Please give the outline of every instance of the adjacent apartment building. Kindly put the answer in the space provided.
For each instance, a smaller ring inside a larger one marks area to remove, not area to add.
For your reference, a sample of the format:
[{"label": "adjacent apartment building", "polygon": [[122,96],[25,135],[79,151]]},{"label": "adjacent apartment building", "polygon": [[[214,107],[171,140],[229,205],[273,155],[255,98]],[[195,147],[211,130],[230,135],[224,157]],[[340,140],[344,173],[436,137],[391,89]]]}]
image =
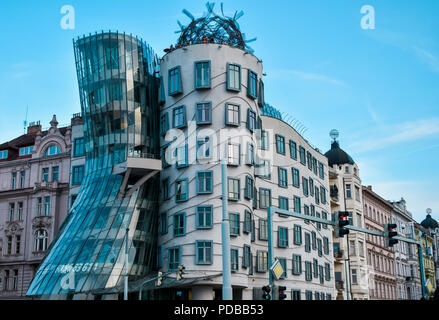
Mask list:
[{"label": "adjacent apartment building", "polygon": [[70,158],[72,143],[70,126],[60,128],[54,115],[48,130],[43,131],[40,123],[31,123],[27,130],[26,134],[0,145],[0,299],[23,299],[41,261],[47,252],[48,246],[54,238],[67,213],[69,204]]}]

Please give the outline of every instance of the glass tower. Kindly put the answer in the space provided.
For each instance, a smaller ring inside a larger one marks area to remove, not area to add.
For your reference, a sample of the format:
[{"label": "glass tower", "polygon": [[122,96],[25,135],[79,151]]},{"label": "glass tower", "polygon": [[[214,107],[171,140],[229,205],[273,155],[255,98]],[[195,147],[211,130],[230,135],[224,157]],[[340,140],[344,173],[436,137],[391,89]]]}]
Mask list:
[{"label": "glass tower", "polygon": [[[159,109],[158,105],[159,79],[159,62],[157,57],[146,43],[130,35],[111,32],[101,32],[74,40],[74,49],[84,127],[86,158],[85,177],[78,196],[30,285],[27,295],[59,295],[77,293],[93,293],[93,291],[117,286],[123,283],[125,256],[125,235],[128,227],[129,267],[130,281],[143,277],[153,270],[155,264],[158,215],[158,175],[153,176],[147,183],[140,183],[143,172],[135,172],[126,166],[130,157],[158,159],[160,154],[159,137]],[[124,192],[126,186],[135,186],[128,192]]]}]

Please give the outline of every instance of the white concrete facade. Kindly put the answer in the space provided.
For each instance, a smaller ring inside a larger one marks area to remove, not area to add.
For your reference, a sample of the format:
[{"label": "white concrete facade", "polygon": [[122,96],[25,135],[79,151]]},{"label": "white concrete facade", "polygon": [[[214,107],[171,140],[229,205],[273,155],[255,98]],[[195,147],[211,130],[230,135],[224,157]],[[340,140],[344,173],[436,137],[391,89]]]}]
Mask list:
[{"label": "white concrete facade", "polygon": [[[162,200],[160,210],[167,222],[159,241],[161,271],[168,271],[169,249],[179,247],[180,263],[186,267],[186,277],[222,274],[222,242],[221,238],[222,198],[221,160],[228,141],[240,147],[240,164],[227,166],[227,176],[240,180],[238,200],[228,200],[228,212],[239,214],[239,233],[231,236],[231,249],[238,249],[237,269],[232,271],[232,285],[236,295],[245,300],[262,299],[261,287],[268,284],[268,272],[264,267],[268,244],[260,230],[259,220],[263,222],[267,215],[267,208],[261,208],[260,188],[271,190],[271,206],[279,207],[279,195],[288,198],[289,210],[293,211],[295,195],[300,198],[301,213],[304,213],[304,206],[313,204],[320,215],[324,211],[330,220],[328,165],[326,157],[314,149],[291,127],[281,120],[268,116],[262,115],[257,100],[247,95],[249,69],[256,73],[259,82],[263,73],[261,61],[254,56],[239,49],[217,44],[197,44],[178,49],[162,57],[161,66],[166,102],[161,111],[162,116],[167,113],[171,130],[174,108],[184,105],[187,125],[179,131],[170,130],[161,140],[162,149],[175,139],[170,148],[188,143],[188,165],[178,169],[174,163],[164,168],[161,174],[161,182],[169,180],[169,197]],[[317,229],[317,223],[306,224],[298,219],[286,218],[275,215],[273,219],[273,257],[286,259],[286,277],[275,284],[287,286],[287,299],[292,299],[292,290],[300,290],[301,300],[306,298],[305,291],[310,291],[314,300],[319,293],[319,299],[333,299],[335,291],[332,246],[332,231],[331,227]],[[219,276],[211,280],[197,283],[192,289],[193,299],[213,299],[212,289],[221,289],[223,279]],[[210,61],[210,89],[194,89],[195,61]],[[255,158],[268,159],[272,168],[270,179],[261,177],[256,166],[247,163],[247,143],[254,144]],[[253,111],[262,124],[262,129],[268,132],[269,150],[261,150],[260,130],[251,131],[247,127],[248,109]],[[213,208],[213,223],[211,228],[197,229],[196,207],[210,204]],[[173,97],[168,94],[168,70],[179,66],[181,71],[182,93]],[[227,91],[226,79],[228,63],[240,66],[241,91]],[[212,261],[206,265],[197,263],[196,241],[212,242]],[[198,171],[212,171],[213,192],[198,195],[197,176]],[[196,125],[196,104],[200,102],[211,102],[211,124]],[[196,161],[196,138],[210,137],[211,159]],[[302,181],[314,180],[314,186],[326,195],[326,203],[317,202],[312,195],[304,196]],[[305,279],[305,262],[312,263],[317,260],[317,273],[323,270],[326,262],[329,266],[328,280],[324,274],[322,283],[313,273],[310,280]],[[226,126],[226,106],[228,102],[239,106],[240,117],[238,126]],[[188,196],[186,201],[176,202],[176,180],[188,179]],[[174,214],[185,213],[184,235],[173,237]],[[316,169],[311,169],[299,162],[299,149],[301,145],[315,159]],[[316,243],[320,243],[322,252],[319,257],[317,246],[305,253],[305,232],[311,236],[311,231],[316,233]],[[246,195],[246,176],[252,179],[258,195],[255,202]],[[288,229],[288,245],[284,248],[278,246],[278,226]],[[301,271],[296,276],[292,274],[292,254],[301,255]],[[280,187],[278,180],[278,167],[286,169],[288,182],[287,187]],[[286,154],[279,154],[276,150],[276,133],[284,138]],[[300,188],[293,187],[292,167],[300,171]],[[297,160],[291,158],[289,144],[290,139],[297,144]],[[301,244],[294,244],[294,225],[300,226]],[[245,211],[251,212],[253,228],[247,229]],[[323,179],[319,177],[317,163],[321,163]],[[327,239],[327,253],[323,252],[323,238]],[[244,257],[244,246],[248,246],[250,253]],[[261,260],[258,266],[258,255]]]}]

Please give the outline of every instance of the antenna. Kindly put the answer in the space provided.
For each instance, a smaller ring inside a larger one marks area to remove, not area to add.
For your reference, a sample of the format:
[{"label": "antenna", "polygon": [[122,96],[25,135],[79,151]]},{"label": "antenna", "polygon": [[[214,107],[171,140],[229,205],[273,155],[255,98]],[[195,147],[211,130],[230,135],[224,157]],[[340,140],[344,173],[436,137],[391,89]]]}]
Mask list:
[{"label": "antenna", "polygon": [[338,130],[334,129],[332,130],[331,130],[329,134],[331,138],[335,141],[337,141],[335,140],[339,137],[339,133]]},{"label": "antenna", "polygon": [[26,108],[26,114],[24,122],[23,120],[24,128],[24,134],[26,134],[27,125],[28,109],[28,104]]}]

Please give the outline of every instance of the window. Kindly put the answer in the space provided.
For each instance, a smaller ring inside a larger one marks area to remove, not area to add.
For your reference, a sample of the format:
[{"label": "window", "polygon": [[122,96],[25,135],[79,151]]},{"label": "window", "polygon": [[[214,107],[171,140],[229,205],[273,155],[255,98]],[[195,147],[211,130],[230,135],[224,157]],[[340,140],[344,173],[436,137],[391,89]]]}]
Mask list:
[{"label": "window", "polygon": [[211,102],[201,102],[196,104],[196,121],[197,125],[211,124],[212,122],[212,107]]},{"label": "window", "polygon": [[315,201],[318,206],[320,202],[320,191],[318,186],[315,186]]},{"label": "window", "polygon": [[[324,211],[322,211],[322,219],[328,220],[328,213]],[[328,227],[328,225],[327,224],[323,224],[323,229],[327,229]]]},{"label": "window", "polygon": [[12,174],[12,189],[16,189],[17,175],[17,173],[15,172],[13,173]]},{"label": "window", "polygon": [[250,165],[254,165],[255,164],[255,160],[254,145],[252,143],[248,142],[247,145],[246,162],[246,164]]},{"label": "window", "polygon": [[[306,215],[310,215],[309,207],[308,205],[304,205],[304,214]],[[310,221],[306,219],[303,221],[307,224],[311,223],[310,222]]]},{"label": "window", "polygon": [[291,293],[292,299],[293,300],[301,300],[301,290],[292,289]]},{"label": "window", "polygon": [[302,243],[302,227],[299,225],[294,225],[294,244],[297,245],[301,245]]},{"label": "window", "polygon": [[197,194],[208,194],[213,192],[213,171],[201,171],[197,172]]},{"label": "window", "polygon": [[201,240],[197,240],[196,243],[196,264],[201,265],[205,265],[212,264],[213,260],[213,242],[211,241]]},{"label": "window", "polygon": [[169,120],[168,113],[166,112],[160,116],[160,133],[162,136],[166,135],[166,134],[169,129]]},{"label": "window", "polygon": [[254,181],[252,177],[248,176],[246,176],[245,180],[245,184],[244,197],[247,199],[253,199],[254,185]]},{"label": "window", "polygon": [[58,146],[56,145],[53,145],[49,146],[46,150],[45,156],[49,156],[56,155],[60,153],[60,150]]},{"label": "window", "polygon": [[18,221],[23,221],[23,202],[18,202]]},{"label": "window", "polygon": [[266,251],[257,250],[257,272],[266,272],[268,269],[268,252]]},{"label": "window", "polygon": [[7,236],[7,253],[8,255],[12,254],[12,236]]},{"label": "window", "polygon": [[279,196],[279,208],[285,210],[289,211],[289,199],[285,197]]},{"label": "window", "polygon": [[320,257],[322,257],[322,239],[318,238],[320,239],[317,239],[317,243],[318,255]]},{"label": "window", "polygon": [[356,201],[360,201],[358,202],[362,201],[360,199],[360,190],[358,186],[355,186],[355,197]]},{"label": "window", "polygon": [[296,196],[294,196],[294,212],[297,213],[301,213],[301,201],[300,197]]},{"label": "window", "polygon": [[323,237],[323,251],[325,255],[329,255],[329,239],[327,237]]},{"label": "window", "polygon": [[290,157],[293,159],[297,160],[297,147],[296,143],[292,140],[289,141],[290,153]]},{"label": "window", "polygon": [[302,165],[306,165],[306,152],[304,148],[305,147],[300,146],[299,148],[300,156],[300,162]]},{"label": "window", "polygon": [[168,268],[170,271],[177,270],[180,264],[181,258],[181,251],[180,247],[173,247],[168,249]]},{"label": "window", "polygon": [[230,233],[231,236],[236,236],[240,235],[240,217],[239,213],[229,213],[229,217]]},{"label": "window", "polygon": [[278,246],[282,248],[284,248],[288,247],[288,228],[284,227],[278,227]]},{"label": "window", "polygon": [[163,212],[160,214],[159,231],[161,235],[167,234],[168,230],[168,217],[167,212]]},{"label": "window", "polygon": [[42,212],[42,198],[40,197],[38,198],[37,199],[37,216],[41,216]]},{"label": "window", "polygon": [[270,189],[260,188],[259,192],[260,200],[260,205],[259,203],[260,209],[264,209],[270,207],[271,205],[271,191]]},{"label": "window", "polygon": [[199,61],[195,62],[195,88],[197,89],[201,89],[210,88],[211,86],[211,78],[210,74],[211,72],[211,68],[210,61]]},{"label": "window", "polygon": [[302,177],[302,181],[303,193],[305,196],[309,196],[308,181],[309,180],[304,177]]},{"label": "window", "polygon": [[276,134],[275,139],[276,137],[276,149],[277,153],[284,155],[285,155],[285,138],[283,136]]},{"label": "window", "polygon": [[351,198],[351,184],[346,184],[346,198]]},{"label": "window", "polygon": [[231,249],[231,271],[238,271],[239,267],[239,261],[238,263],[239,255],[238,249]]},{"label": "window", "polygon": [[187,123],[186,122],[186,113],[185,106],[178,106],[180,107],[175,107],[173,110],[173,128],[182,128],[186,127]]},{"label": "window", "polygon": [[245,210],[244,214],[245,214],[244,218],[243,231],[244,233],[248,234],[252,232],[252,213],[250,212],[251,211]]},{"label": "window", "polygon": [[311,252],[311,237],[309,233],[307,232],[305,232],[305,252]]},{"label": "window", "polygon": [[319,177],[322,179],[324,179],[324,167],[323,163],[319,162],[318,161],[319,167]]},{"label": "window", "polygon": [[293,254],[292,259],[293,263],[292,272],[293,275],[301,275],[302,273],[302,262],[301,255]]},{"label": "window", "polygon": [[188,146],[186,143],[184,146],[180,146],[175,149],[176,164],[176,168],[180,169],[188,166]]},{"label": "window", "polygon": [[314,278],[317,278],[319,276],[318,261],[317,259],[313,259],[313,274]]},{"label": "window", "polygon": [[268,223],[267,219],[264,219],[260,218],[259,221],[259,240],[268,240]]},{"label": "window", "polygon": [[326,281],[330,281],[331,280],[330,265],[329,263],[325,263],[325,279]]},{"label": "window", "polygon": [[260,159],[260,161],[257,165],[256,167],[255,174],[260,177],[266,179],[271,179],[271,165],[269,160]]},{"label": "window", "polygon": [[307,161],[309,170],[312,170],[312,155],[308,150],[307,152]]},{"label": "window", "polygon": [[257,74],[249,69],[248,72],[248,82],[247,95],[251,98],[255,99],[257,98],[258,80]]},{"label": "window", "polygon": [[236,91],[240,91],[241,89],[241,69],[240,65],[234,64],[227,64],[227,84],[226,86],[227,90]]},{"label": "window", "polygon": [[15,208],[15,204],[14,203],[10,203],[9,206],[9,221],[14,221]]},{"label": "window", "polygon": [[358,283],[357,274],[357,269],[352,269],[351,272],[352,282],[353,284],[357,284]]},{"label": "window", "polygon": [[355,242],[354,240],[350,240],[349,243],[349,255],[351,255],[355,256],[356,254],[356,249]]},{"label": "window", "polygon": [[295,187],[300,188],[300,174],[298,169],[294,168],[292,168],[293,183],[293,187],[294,185]]},{"label": "window", "polygon": [[316,232],[314,231],[312,231],[312,249],[315,250],[317,249],[317,239]]},{"label": "window", "polygon": [[213,227],[213,206],[211,205],[205,205],[203,206],[198,206],[196,209],[196,228],[199,229],[209,229]]},{"label": "window", "polygon": [[264,84],[262,80],[260,80],[259,83],[258,101],[258,103],[261,108],[264,107],[265,103],[264,94]]},{"label": "window", "polygon": [[50,200],[51,200],[50,196],[46,196],[45,198],[44,196],[44,214],[45,216],[49,216],[50,214]]},{"label": "window", "polygon": [[[84,176],[84,165],[80,166],[74,166],[72,169],[72,185],[79,185],[82,183]],[[44,176],[44,173],[43,174]]]},{"label": "window", "polygon": [[240,179],[238,178],[230,178],[229,176],[228,181],[228,199],[231,200],[239,200],[240,198]]},{"label": "window", "polygon": [[47,249],[48,239],[48,234],[46,230],[42,229],[38,229],[35,234],[35,247],[34,247],[36,252],[44,251]]},{"label": "window", "polygon": [[251,261],[251,250],[250,246],[246,245],[244,245],[243,249],[242,266],[244,268],[250,267]]},{"label": "window", "polygon": [[[106,42],[105,54],[106,52],[106,65],[108,69],[118,69],[119,67],[119,62],[118,45],[116,41]],[[96,66],[94,62],[92,66],[93,71],[94,71]]]},{"label": "window", "polygon": [[317,169],[318,171],[317,165],[317,161],[315,157],[313,157],[312,160],[312,165],[314,174],[316,175],[318,174]]},{"label": "window", "polygon": [[320,192],[321,194],[320,199],[322,204],[326,204],[326,190],[322,185],[320,188]]},{"label": "window", "polygon": [[16,252],[14,253],[19,254],[20,254],[21,248],[21,237],[20,235],[16,235]]},{"label": "window", "polygon": [[261,132],[261,144],[260,149],[265,150],[269,150],[269,136],[267,131],[263,130]]},{"label": "window", "polygon": [[56,167],[52,167],[52,181],[54,182],[59,180],[59,168],[57,165]]},{"label": "window", "polygon": [[314,180],[311,178],[309,178],[309,192],[310,196],[314,196]]},{"label": "window", "polygon": [[162,181],[162,189],[161,187],[162,195],[162,200],[165,201],[169,199],[170,195],[169,182],[169,178],[167,178]]},{"label": "window", "polygon": [[77,138],[74,140],[73,155],[75,157],[83,156],[85,154],[85,150],[84,139],[83,137],[81,138]]},{"label": "window", "polygon": [[180,236],[184,236],[185,234],[185,220],[186,216],[185,212],[178,212],[180,213],[175,213],[173,219],[173,236],[175,237]]},{"label": "window", "polygon": [[[318,230],[321,230],[321,223],[320,222],[316,222],[316,226]],[[317,218],[321,218],[320,213],[318,212],[316,212],[316,216]]]},{"label": "window", "polygon": [[[319,278],[320,284],[323,284],[324,282],[324,277],[323,266],[319,265]],[[323,294],[321,297],[322,301],[324,298]]]},{"label": "window", "polygon": [[33,151],[33,146],[29,146],[27,147],[23,147],[19,149],[19,156],[24,156],[31,155]]},{"label": "window", "polygon": [[247,129],[249,129],[252,133],[256,128],[256,113],[252,110],[249,108],[247,111]]},{"label": "window", "polygon": [[240,106],[235,104],[227,103],[225,105],[226,114],[225,115],[225,124],[231,126],[239,126],[241,121],[240,108]]},{"label": "window", "polygon": [[308,281],[312,281],[312,266],[311,262],[307,261],[305,261],[305,280]]},{"label": "window", "polygon": [[49,168],[43,168],[42,171],[42,181],[48,182],[49,180]]},{"label": "window", "polygon": [[287,170],[283,168],[279,167],[278,170],[278,182],[279,186],[284,188],[288,188],[288,179]]},{"label": "window", "polygon": [[176,180],[176,202],[179,202],[188,200],[188,179],[179,179],[181,180]]},{"label": "window", "polygon": [[0,160],[7,159],[8,157],[8,150],[4,150],[0,151]]},{"label": "window", "polygon": [[206,137],[198,138],[197,139],[197,159],[200,160],[205,159],[209,159],[211,156],[211,152],[210,154],[211,146],[210,139],[207,135]]},{"label": "window", "polygon": [[326,300],[332,300],[332,295],[328,293],[326,295]]},{"label": "window", "polygon": [[177,67],[170,69],[168,73],[168,92],[170,96],[173,96],[182,93],[182,87],[181,72],[181,68],[182,67],[178,66]]},{"label": "window", "polygon": [[240,145],[235,143],[229,142],[228,145],[228,165],[239,166],[240,164]]}]

